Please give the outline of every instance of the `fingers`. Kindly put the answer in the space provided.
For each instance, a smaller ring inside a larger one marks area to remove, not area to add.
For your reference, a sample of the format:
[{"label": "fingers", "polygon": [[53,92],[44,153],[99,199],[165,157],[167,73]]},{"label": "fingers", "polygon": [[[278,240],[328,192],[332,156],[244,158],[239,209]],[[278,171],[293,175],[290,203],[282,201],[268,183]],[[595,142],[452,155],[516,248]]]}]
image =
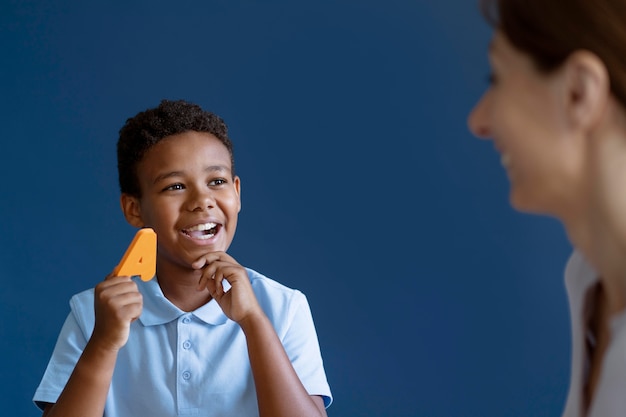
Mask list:
[{"label": "fingers", "polygon": [[119,277],[109,275],[95,287],[94,296],[94,305],[96,316],[96,325],[94,331],[96,338],[102,345],[112,349],[120,349],[127,341],[131,323],[140,316],[143,305],[143,300],[136,283],[129,277]]},{"label": "fingers", "polygon": [[225,292],[222,280],[226,279],[231,285],[238,275],[245,272],[242,266],[237,263],[232,257],[223,252],[214,252],[204,255],[193,263],[192,267],[203,270],[197,286],[198,290],[208,289],[209,293],[215,298],[223,296]]},{"label": "fingers", "polygon": [[210,264],[216,261],[224,261],[238,265],[234,258],[224,252],[211,252],[202,256],[192,263],[192,268],[197,269],[201,269]]},{"label": "fingers", "polygon": [[[231,257],[223,252],[213,252],[205,255],[192,264],[202,271],[198,284],[198,291],[207,290],[211,296],[220,306],[227,317],[238,323],[251,315],[263,313],[257,301],[245,268],[239,264]],[[224,292],[224,279],[230,284],[229,290]]]},{"label": "fingers", "polygon": [[203,272],[198,284],[198,289],[208,289],[210,293],[214,298],[218,298],[224,295],[225,291],[223,281],[226,280],[232,285],[237,280],[237,276],[241,274],[242,267],[237,264],[221,261],[214,261],[204,268]]},{"label": "fingers", "polygon": [[138,317],[141,311],[142,301],[142,297],[135,282],[129,277],[109,277],[96,286],[95,296],[97,305],[107,310],[111,310],[119,319],[123,319],[127,318],[134,319]]}]

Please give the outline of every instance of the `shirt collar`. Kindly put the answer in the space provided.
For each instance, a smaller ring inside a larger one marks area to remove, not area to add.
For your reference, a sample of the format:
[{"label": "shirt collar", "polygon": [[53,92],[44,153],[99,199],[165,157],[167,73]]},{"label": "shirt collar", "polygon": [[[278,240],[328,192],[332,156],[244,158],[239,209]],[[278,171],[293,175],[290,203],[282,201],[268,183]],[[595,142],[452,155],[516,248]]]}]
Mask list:
[{"label": "shirt collar", "polygon": [[[177,319],[183,315],[188,314],[173,304],[164,296],[156,278],[149,281],[145,282],[138,278],[134,278],[143,297],[143,309],[139,319],[144,326],[151,326],[165,324]],[[229,320],[215,300],[211,299],[209,302],[190,313],[207,324],[214,325],[220,325],[224,324]]]}]

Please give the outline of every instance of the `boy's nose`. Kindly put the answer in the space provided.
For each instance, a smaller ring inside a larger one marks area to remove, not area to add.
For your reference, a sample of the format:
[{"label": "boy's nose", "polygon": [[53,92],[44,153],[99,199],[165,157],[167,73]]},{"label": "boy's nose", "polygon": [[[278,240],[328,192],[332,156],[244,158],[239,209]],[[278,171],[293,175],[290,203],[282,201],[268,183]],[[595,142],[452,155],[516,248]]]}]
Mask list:
[{"label": "boy's nose", "polygon": [[481,139],[489,139],[491,136],[491,130],[489,126],[487,114],[487,103],[486,92],[475,105],[468,116],[467,122],[470,131],[477,137]]},{"label": "boy's nose", "polygon": [[215,201],[212,194],[209,190],[196,190],[191,196],[188,205],[188,209],[191,211],[202,211],[214,207]]}]

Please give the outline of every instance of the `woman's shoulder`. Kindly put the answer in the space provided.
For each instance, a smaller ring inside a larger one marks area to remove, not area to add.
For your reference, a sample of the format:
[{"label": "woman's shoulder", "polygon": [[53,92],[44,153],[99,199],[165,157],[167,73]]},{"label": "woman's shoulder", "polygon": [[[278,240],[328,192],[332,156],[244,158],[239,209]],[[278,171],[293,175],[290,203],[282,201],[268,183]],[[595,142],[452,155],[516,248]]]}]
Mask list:
[{"label": "woman's shoulder", "polygon": [[567,262],[565,270],[565,280],[566,286],[569,292],[575,292],[584,291],[598,279],[598,275],[594,268],[586,259],[584,255],[579,250],[574,249]]}]

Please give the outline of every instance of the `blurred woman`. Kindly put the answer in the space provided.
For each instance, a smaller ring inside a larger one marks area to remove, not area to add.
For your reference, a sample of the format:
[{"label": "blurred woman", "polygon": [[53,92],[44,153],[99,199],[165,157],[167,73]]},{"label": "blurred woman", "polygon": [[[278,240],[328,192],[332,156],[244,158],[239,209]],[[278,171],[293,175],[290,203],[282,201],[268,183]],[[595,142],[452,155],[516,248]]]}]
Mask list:
[{"label": "blurred woman", "polygon": [[492,72],[490,85],[469,116],[469,128],[478,137],[492,140],[510,180],[510,200],[515,209],[557,217],[561,221],[575,250],[566,267],[566,279],[572,322],[572,363],[569,393],[563,417],[605,417],[626,416],[626,0],[484,0],[481,5],[486,18],[496,28],[488,51]]}]

